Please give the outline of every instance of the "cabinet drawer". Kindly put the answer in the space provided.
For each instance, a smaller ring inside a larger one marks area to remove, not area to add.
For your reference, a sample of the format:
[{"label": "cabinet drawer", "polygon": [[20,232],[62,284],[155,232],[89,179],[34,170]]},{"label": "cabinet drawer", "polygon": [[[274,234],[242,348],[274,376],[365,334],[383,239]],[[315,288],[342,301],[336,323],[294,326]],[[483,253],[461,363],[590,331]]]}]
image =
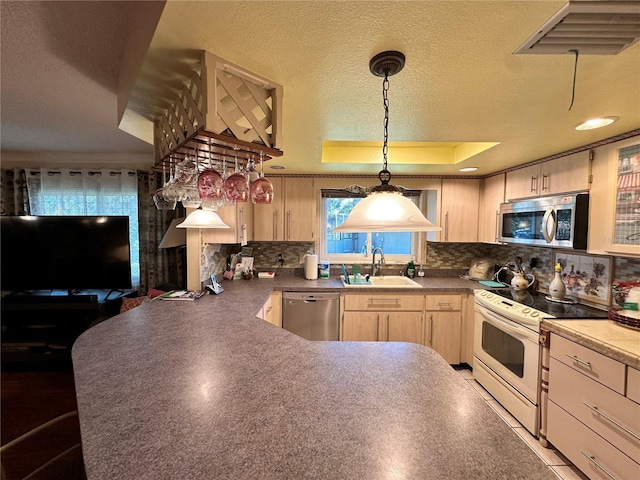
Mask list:
[{"label": "cabinet drawer", "polygon": [[640,451],[640,405],[606,387],[551,357],[549,373],[549,399],[556,403],[585,425],[631,457],[637,456]]},{"label": "cabinet drawer", "polygon": [[424,295],[405,295],[383,294],[372,295],[368,294],[364,295],[345,295],[345,310],[353,310],[398,311],[422,311],[424,307]]},{"label": "cabinet drawer", "polygon": [[462,305],[461,295],[457,294],[445,294],[441,295],[426,295],[426,310],[431,311],[443,310],[448,311],[457,311],[461,310],[461,303]]},{"label": "cabinet drawer", "polygon": [[548,402],[547,438],[554,446],[585,474],[591,479],[611,480],[613,478],[620,480],[631,480],[640,478],[640,465],[621,452],[566,412],[552,401]]},{"label": "cabinet drawer", "polygon": [[551,339],[550,351],[550,355],[554,358],[574,369],[586,375],[596,381],[605,385],[623,395],[625,394],[626,367],[621,363],[557,335],[553,335]]},{"label": "cabinet drawer", "polygon": [[627,367],[627,389],[626,396],[632,400],[640,404],[640,370],[635,369],[631,367]]}]

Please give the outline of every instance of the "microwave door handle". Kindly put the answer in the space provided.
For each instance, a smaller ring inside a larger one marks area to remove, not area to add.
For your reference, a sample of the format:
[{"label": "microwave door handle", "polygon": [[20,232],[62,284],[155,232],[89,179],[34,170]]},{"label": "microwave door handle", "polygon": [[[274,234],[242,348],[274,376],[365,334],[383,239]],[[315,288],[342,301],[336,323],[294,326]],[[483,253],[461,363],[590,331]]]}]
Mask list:
[{"label": "microwave door handle", "polygon": [[[551,207],[545,211],[543,218],[542,227],[542,231],[544,238],[547,243],[551,243],[555,239],[557,226],[557,216],[555,210]],[[549,223],[551,219],[551,227],[551,231],[549,231]]]}]

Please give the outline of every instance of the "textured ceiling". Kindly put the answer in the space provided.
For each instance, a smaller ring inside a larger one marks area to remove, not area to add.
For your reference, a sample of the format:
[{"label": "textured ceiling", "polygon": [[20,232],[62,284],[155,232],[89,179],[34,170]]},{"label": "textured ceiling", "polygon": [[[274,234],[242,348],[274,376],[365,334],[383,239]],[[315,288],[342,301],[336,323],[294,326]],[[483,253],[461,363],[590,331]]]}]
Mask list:
[{"label": "textured ceiling", "polygon": [[[377,173],[379,165],[321,163],[322,141],[382,141],[382,80],[369,72],[368,60],[379,51],[394,49],[406,54],[405,70],[390,79],[390,142],[500,142],[497,146],[454,166],[395,165],[390,158],[392,174],[456,174],[461,166],[479,166],[478,174],[486,174],[640,128],[640,43],[614,56],[581,55],[578,62],[575,104],[570,112],[574,55],[513,55],[513,51],[566,3],[562,1],[486,1],[418,1],[396,2],[303,1],[275,2],[217,1],[202,2],[170,1],[165,5],[134,88],[128,110],[151,117],[153,109],[184,70],[192,66],[204,49],[284,86],[283,156],[268,163],[285,165],[285,173]],[[131,16],[122,12],[145,7],[127,2],[82,2],[76,3],[44,2],[39,9],[12,4],[9,35],[5,33],[6,3],[2,1],[2,150],[54,150],[110,152],[150,152],[149,146],[117,129],[116,92],[118,60],[126,49]],[[619,116],[621,121],[603,129],[578,133],[573,127],[585,119],[603,115]],[[44,70],[48,74],[34,85],[14,75],[13,67],[38,75]],[[4,43],[16,35],[17,24],[25,26],[20,33],[30,46],[13,38],[13,49]],[[83,10],[82,21],[71,21],[64,9]],[[30,16],[18,19],[21,10],[30,10]],[[26,104],[17,96],[29,93]],[[81,95],[85,89],[93,91],[92,96]]]}]

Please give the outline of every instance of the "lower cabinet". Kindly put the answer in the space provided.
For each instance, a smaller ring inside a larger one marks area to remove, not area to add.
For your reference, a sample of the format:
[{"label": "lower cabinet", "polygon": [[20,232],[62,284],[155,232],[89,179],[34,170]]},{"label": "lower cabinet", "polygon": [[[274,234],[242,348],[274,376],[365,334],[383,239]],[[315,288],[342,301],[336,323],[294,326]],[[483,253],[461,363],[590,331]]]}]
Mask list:
[{"label": "lower cabinet", "polygon": [[550,342],[549,385],[547,416],[547,439],[588,477],[594,479],[640,479],[640,406],[635,400],[632,390],[634,370],[619,362],[553,333]]},{"label": "lower cabinet", "polygon": [[463,332],[463,300],[467,297],[462,294],[404,294],[395,295],[386,293],[373,295],[363,294],[345,294],[344,299],[344,310],[342,318],[342,341],[398,341],[415,343],[428,346],[435,350],[450,364],[458,364],[464,361],[462,353],[464,349],[463,342],[467,340]]},{"label": "lower cabinet", "polygon": [[425,345],[429,346],[436,351],[450,364],[457,364],[461,363],[462,319],[462,296],[458,294],[435,294],[426,296],[427,334],[425,337]]},{"label": "lower cabinet", "polygon": [[423,344],[424,328],[424,295],[384,295],[354,294],[344,296],[344,311],[342,325],[342,341],[399,341]]},{"label": "lower cabinet", "polygon": [[281,328],[282,324],[281,306],[282,302],[282,291],[274,291],[262,306],[258,313],[258,317]]}]

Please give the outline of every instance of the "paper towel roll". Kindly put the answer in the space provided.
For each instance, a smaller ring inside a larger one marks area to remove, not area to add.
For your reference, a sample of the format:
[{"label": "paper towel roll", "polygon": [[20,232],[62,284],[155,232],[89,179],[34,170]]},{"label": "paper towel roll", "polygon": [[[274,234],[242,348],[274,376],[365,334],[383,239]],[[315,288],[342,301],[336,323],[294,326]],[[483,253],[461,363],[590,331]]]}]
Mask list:
[{"label": "paper towel roll", "polygon": [[318,278],[318,258],[317,254],[306,254],[304,260],[304,264],[305,278],[310,280],[314,280]]}]

